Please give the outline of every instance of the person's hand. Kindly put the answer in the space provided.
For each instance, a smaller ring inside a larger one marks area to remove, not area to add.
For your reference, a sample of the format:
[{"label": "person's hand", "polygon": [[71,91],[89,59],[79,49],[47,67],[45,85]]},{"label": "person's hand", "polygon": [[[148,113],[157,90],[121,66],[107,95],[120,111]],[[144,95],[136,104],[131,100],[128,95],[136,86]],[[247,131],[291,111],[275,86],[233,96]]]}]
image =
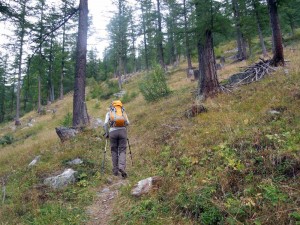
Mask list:
[{"label": "person's hand", "polygon": [[109,134],[107,133],[106,132],[103,136],[108,139],[109,138]]}]

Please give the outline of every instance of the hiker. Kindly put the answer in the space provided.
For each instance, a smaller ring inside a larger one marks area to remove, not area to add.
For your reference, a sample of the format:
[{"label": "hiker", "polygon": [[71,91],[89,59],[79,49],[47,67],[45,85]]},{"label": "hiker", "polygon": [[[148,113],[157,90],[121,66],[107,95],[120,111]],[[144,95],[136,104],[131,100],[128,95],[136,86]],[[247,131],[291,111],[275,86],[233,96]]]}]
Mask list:
[{"label": "hiker", "polygon": [[126,156],[127,136],[127,132],[126,128],[129,124],[128,118],[122,103],[120,100],[117,100],[112,102],[109,110],[106,114],[104,125],[105,133],[105,138],[109,138],[110,142],[112,159],[113,171],[113,175],[118,176],[120,171],[123,178],[127,178],[126,167]]}]

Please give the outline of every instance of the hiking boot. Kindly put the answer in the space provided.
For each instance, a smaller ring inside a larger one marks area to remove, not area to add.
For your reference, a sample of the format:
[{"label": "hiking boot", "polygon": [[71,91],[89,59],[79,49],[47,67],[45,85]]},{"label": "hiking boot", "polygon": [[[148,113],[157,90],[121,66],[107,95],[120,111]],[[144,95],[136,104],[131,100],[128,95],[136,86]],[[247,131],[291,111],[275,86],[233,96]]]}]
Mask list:
[{"label": "hiking boot", "polygon": [[127,174],[124,170],[120,169],[119,170],[119,171],[121,174],[123,178],[127,178],[128,175]]},{"label": "hiking boot", "polygon": [[118,169],[113,169],[113,174],[114,176],[118,176],[119,174]]},{"label": "hiking boot", "polygon": [[115,176],[118,176],[120,174],[117,172],[113,172],[114,177]]}]

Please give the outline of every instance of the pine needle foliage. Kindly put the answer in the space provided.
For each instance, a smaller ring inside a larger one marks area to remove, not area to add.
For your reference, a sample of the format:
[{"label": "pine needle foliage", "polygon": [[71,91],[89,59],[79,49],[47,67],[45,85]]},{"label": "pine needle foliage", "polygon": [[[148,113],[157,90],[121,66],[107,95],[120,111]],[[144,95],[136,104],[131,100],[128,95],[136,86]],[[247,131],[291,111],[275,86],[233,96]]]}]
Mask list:
[{"label": "pine needle foliage", "polygon": [[164,71],[160,66],[156,65],[153,70],[145,75],[143,80],[139,83],[139,86],[140,90],[146,101],[150,102],[155,101],[170,94],[170,89],[168,88],[166,76]]}]

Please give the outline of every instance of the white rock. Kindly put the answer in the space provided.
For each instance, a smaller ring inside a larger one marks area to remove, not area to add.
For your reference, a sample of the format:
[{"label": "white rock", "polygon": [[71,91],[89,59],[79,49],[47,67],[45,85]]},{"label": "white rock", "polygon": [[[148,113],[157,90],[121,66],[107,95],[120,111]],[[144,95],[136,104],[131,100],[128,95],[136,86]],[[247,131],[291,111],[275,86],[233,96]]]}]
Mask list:
[{"label": "white rock", "polygon": [[67,164],[72,165],[78,165],[83,163],[83,161],[79,158],[77,158],[71,161],[67,162]]},{"label": "white rock", "polygon": [[275,110],[270,110],[269,113],[273,115],[275,115],[278,114],[276,115],[280,114],[280,112]]},{"label": "white rock", "polygon": [[96,118],[94,122],[93,123],[93,128],[95,129],[99,127],[103,127],[104,126],[104,122],[99,118]]},{"label": "white rock", "polygon": [[150,177],[142,180],[137,183],[134,187],[131,192],[132,195],[138,197],[145,194],[149,193],[152,189],[156,189],[161,185],[161,181],[162,181],[161,177],[156,176],[154,177]]},{"label": "white rock", "polygon": [[75,174],[78,172],[71,169],[66,169],[63,173],[57,176],[47,178],[44,180],[44,184],[49,186],[55,189],[61,188],[68,185],[69,184],[74,183],[76,179],[75,178]]},{"label": "white rock", "polygon": [[28,166],[30,167],[36,165],[40,160],[41,156],[39,155],[40,156],[36,156],[31,162]]}]

